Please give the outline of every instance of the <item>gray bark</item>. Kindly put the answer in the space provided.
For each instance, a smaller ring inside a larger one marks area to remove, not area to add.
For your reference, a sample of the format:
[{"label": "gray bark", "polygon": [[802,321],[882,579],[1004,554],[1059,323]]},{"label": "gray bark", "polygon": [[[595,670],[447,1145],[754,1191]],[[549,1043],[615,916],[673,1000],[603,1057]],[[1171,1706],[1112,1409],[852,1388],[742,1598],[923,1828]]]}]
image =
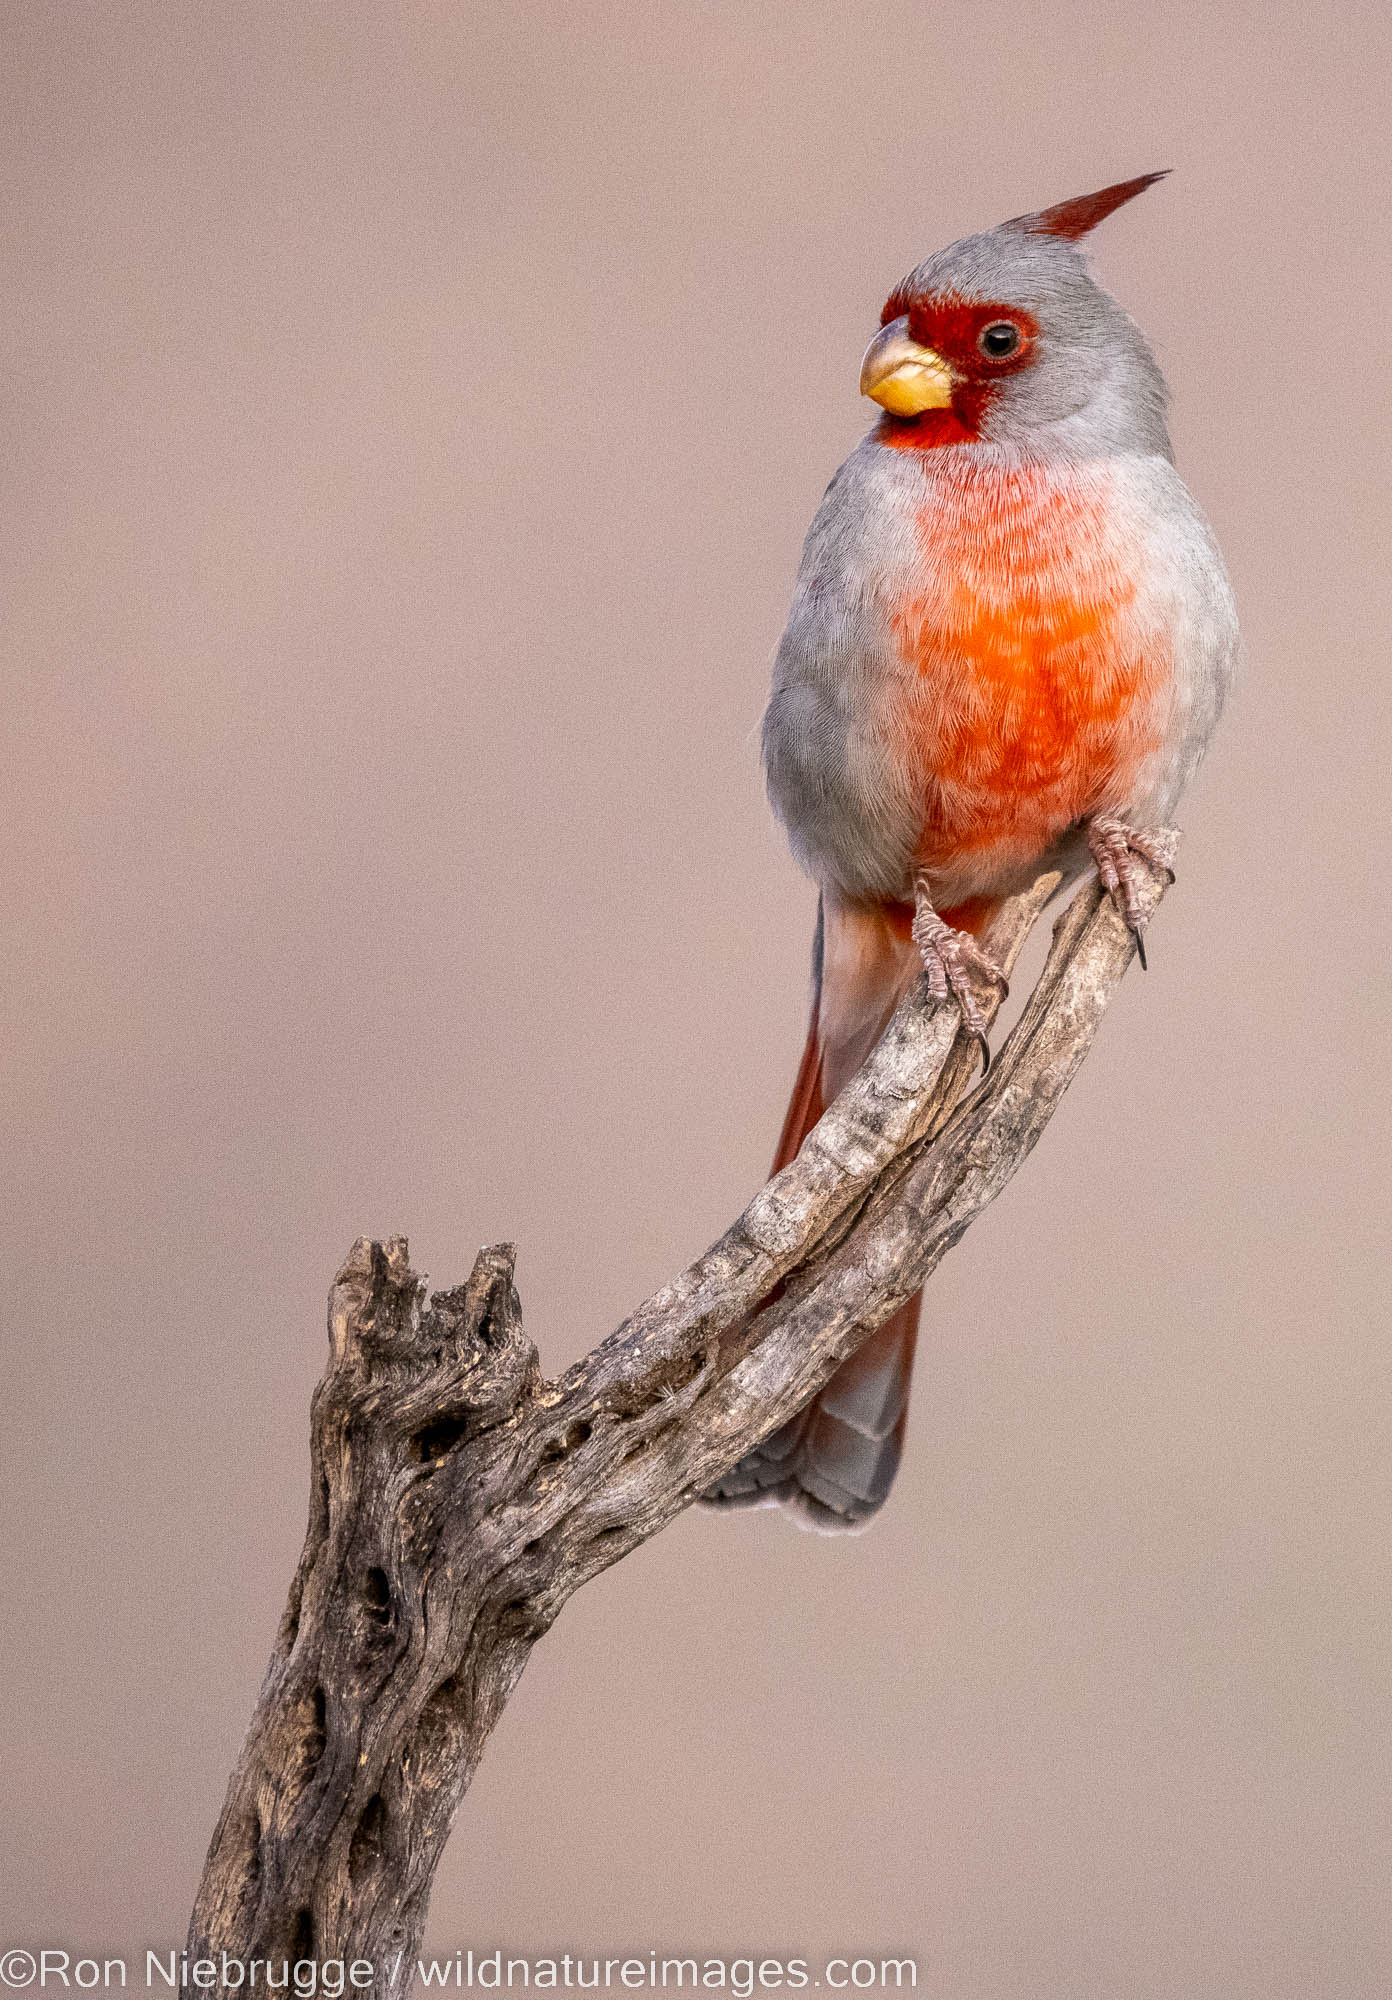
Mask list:
[{"label": "gray bark", "polygon": [[[761,1190],[722,1238],[558,1381],[544,1380],[522,1324],[509,1245],[484,1248],[466,1285],[425,1298],[402,1238],[355,1243],[331,1288],[329,1362],[311,1409],[312,1494],[308,1535],[260,1695],[210,1848],[189,1931],[190,1959],[267,1959],[367,1961],[380,2000],[409,1989],[433,1876],[465,1788],[532,1648],[576,1588],[663,1527],[766,1434],[794,1414],[856,1346],[913,1292],[1027,1156],[1083,1058],[1135,946],[1109,901],[1089,883],[1061,915],[1045,969],[988,1077],[973,1089],[977,1056],[954,1005],[933,1002],[920,979],[872,1055],[781,1175]],[[986,942],[1008,970],[1059,878],[1051,875],[1001,910]]]}]

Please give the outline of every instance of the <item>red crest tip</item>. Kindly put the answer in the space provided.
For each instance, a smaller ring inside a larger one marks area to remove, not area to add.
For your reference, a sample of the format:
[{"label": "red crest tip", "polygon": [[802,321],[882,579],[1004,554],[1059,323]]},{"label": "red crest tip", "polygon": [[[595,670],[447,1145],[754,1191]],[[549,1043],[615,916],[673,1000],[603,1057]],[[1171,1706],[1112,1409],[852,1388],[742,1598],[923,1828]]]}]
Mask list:
[{"label": "red crest tip", "polygon": [[1060,203],[1039,212],[1014,218],[1007,226],[1058,237],[1077,242],[1115,210],[1146,190],[1171,171],[1167,169],[1142,175]]}]

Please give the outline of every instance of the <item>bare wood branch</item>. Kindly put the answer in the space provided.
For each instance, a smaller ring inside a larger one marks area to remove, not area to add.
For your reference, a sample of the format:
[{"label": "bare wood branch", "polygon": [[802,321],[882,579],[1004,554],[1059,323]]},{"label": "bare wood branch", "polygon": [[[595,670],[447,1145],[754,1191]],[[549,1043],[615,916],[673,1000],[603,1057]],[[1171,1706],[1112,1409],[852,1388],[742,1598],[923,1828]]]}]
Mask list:
[{"label": "bare wood branch", "polygon": [[[576,1588],[658,1530],[808,1399],[852,1350],[913,1292],[1027,1156],[1083,1058],[1135,947],[1110,901],[1088,884],[1059,918],[1045,969],[987,1079],[972,1090],[976,1054],[954,1006],[932,1002],[921,979],[867,1062],[782,1173],[759,1193],[718,1242],[555,1383],[543,1379],[520,1318],[510,1245],[482,1250],[467,1285],[426,1298],[401,1238],[355,1244],[330,1292],[330,1360],[311,1409],[312,1498],[308,1536],[255,1712],[210,1849],[189,1932],[190,1959],[233,1960],[365,1960],[381,2000],[409,1989],[432,1879],[461,1797],[532,1647]],[[1009,967],[1060,878],[1052,874],[1000,911],[988,943]]]}]

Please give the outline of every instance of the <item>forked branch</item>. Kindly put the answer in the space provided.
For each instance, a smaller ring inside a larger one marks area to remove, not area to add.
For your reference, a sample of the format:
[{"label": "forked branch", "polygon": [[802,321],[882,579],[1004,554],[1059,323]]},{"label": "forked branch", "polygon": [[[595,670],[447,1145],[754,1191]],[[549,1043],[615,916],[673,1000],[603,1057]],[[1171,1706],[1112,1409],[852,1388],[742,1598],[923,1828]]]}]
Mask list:
[{"label": "forked branch", "polygon": [[[531,1649],[577,1587],[656,1532],[808,1400],[848,1354],[916,1289],[1029,1153],[1071,1079],[1135,950],[1132,936],[1095,883],[1084,886],[1060,917],[1044,971],[987,1079],[972,1090],[977,1054],[954,1005],[933,1002],[920,979],[873,1054],[806,1141],[798,1158],[760,1192],[717,1243],[559,1380],[545,1381],[521,1322],[510,1245],[482,1250],[467,1284],[426,1299],[401,1238],[355,1244],[330,1292],[330,1361],[311,1405],[312,1500],[307,1539],[253,1718],[210,1849],[191,1924],[189,1958],[220,1960],[364,1961],[381,2000],[409,1989],[432,1880],[460,1800]],[[986,943],[1008,970],[1059,880],[1051,874],[1000,910]]]}]

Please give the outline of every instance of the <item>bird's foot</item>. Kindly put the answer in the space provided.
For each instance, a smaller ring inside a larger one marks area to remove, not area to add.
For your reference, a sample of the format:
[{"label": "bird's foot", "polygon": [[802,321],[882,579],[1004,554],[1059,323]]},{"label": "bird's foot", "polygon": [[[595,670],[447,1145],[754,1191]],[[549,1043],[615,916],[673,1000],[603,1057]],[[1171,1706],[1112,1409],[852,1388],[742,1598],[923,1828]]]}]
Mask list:
[{"label": "bird's foot", "polygon": [[932,907],[922,882],[916,882],[916,910],[911,933],[922,957],[928,976],[930,993],[937,999],[955,999],[968,1032],[980,1042],[984,1069],[989,1068],[988,1022],[978,990],[982,983],[996,986],[1003,998],[1009,991],[1006,975],[970,933],[948,926]]},{"label": "bird's foot", "polygon": [[1165,877],[1172,883],[1175,879],[1172,863],[1179,838],[1175,828],[1137,830],[1112,814],[1098,814],[1086,822],[1086,838],[1102,884],[1133,935],[1142,968],[1147,968],[1143,932],[1151,916],[1148,876]]}]

